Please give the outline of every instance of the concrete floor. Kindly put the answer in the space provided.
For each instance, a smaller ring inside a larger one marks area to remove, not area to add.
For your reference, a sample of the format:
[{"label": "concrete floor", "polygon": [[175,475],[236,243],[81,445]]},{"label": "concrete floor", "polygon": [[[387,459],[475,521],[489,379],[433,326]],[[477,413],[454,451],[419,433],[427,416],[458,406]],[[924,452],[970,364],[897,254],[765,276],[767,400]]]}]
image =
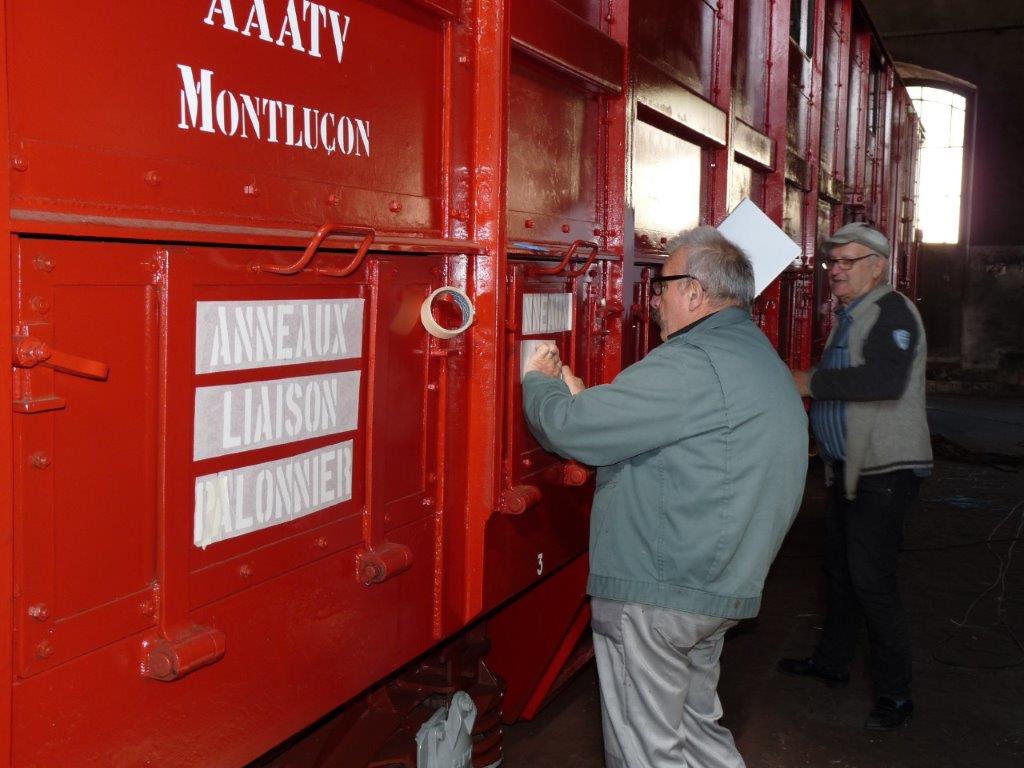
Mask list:
[{"label": "concrete floor", "polygon": [[[915,720],[907,727],[883,734],[862,729],[872,699],[863,656],[856,662],[850,687],[834,691],[812,681],[783,677],[774,671],[778,657],[807,655],[814,646],[823,619],[824,587],[820,556],[824,498],[820,465],[813,465],[802,509],[768,578],[761,616],[736,628],[726,642],[720,688],[727,724],[750,768],[1021,768],[1024,764],[1024,653],[997,619],[1000,606],[1006,626],[1024,642],[1024,544],[1018,545],[1002,582],[996,583],[1013,543],[982,544],[1005,518],[994,539],[1020,537],[1024,523],[1024,467],[1011,472],[976,452],[1024,456],[1024,401],[943,396],[929,399],[931,430],[954,442],[942,452],[958,460],[940,459],[908,522],[900,570],[911,615],[915,658]],[[505,768],[597,768],[603,765],[596,674],[592,664],[533,721],[506,730]],[[956,627],[974,600],[995,582],[995,586],[977,601],[965,628]],[[984,668],[1017,663],[1004,669]]]}]

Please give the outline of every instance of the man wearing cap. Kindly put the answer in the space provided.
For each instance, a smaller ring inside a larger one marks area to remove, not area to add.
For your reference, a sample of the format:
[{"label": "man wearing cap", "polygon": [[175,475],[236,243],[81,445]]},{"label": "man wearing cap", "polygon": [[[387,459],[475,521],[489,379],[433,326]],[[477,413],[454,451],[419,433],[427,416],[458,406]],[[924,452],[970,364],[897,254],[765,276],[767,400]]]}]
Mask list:
[{"label": "man wearing cap", "polygon": [[904,518],[917,493],[920,478],[931,473],[932,457],[925,407],[926,342],[922,322],[913,303],[889,285],[891,245],[881,232],[863,223],[846,224],[824,242],[827,255],[822,261],[838,306],[835,323],[817,370],[793,372],[800,393],[811,398],[811,425],[826,467],[826,481],[830,486],[825,545],[828,604],[824,630],[811,658],[780,660],[779,670],[788,675],[816,678],[831,686],[847,685],[861,613],[868,626],[871,674],[876,700],[865,724],[868,729],[889,729],[907,723],[914,707],[911,698],[911,648],[907,618],[897,583],[897,559]]}]

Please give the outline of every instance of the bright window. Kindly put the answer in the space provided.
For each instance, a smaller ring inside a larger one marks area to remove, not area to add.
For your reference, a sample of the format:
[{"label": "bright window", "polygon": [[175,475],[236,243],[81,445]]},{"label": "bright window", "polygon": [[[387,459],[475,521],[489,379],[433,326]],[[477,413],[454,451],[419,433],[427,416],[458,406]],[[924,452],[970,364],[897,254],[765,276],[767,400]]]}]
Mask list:
[{"label": "bright window", "polygon": [[960,239],[961,206],[966,98],[948,90],[925,86],[912,86],[907,89],[923,125],[925,135],[920,156],[918,190],[918,222],[925,243],[957,243]]}]

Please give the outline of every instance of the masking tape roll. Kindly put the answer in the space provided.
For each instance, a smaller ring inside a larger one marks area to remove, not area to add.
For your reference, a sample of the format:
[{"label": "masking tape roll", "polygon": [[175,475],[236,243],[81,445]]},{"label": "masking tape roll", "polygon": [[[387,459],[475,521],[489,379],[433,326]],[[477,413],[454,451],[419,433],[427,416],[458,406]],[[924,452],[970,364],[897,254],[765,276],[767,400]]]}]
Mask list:
[{"label": "masking tape roll", "polygon": [[[422,323],[427,332],[437,338],[444,339],[450,339],[463,333],[472,325],[475,319],[475,308],[467,294],[458,288],[450,287],[441,287],[432,292],[424,301],[421,306],[420,317]],[[460,324],[457,328],[449,329],[442,326],[435,321],[432,312],[433,302],[440,296],[450,296],[455,302],[461,311],[462,319]]]}]

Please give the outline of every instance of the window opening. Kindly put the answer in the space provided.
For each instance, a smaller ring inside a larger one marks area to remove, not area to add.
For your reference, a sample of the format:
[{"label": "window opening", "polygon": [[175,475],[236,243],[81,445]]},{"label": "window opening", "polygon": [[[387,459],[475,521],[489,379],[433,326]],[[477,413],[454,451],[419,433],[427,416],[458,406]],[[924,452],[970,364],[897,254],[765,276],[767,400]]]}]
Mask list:
[{"label": "window opening", "polygon": [[815,0],[791,0],[791,15],[790,19],[791,29],[791,38],[808,57],[813,57],[814,28]]},{"label": "window opening", "polygon": [[908,90],[924,130],[924,139],[921,150],[918,173],[917,206],[918,222],[924,243],[958,243],[960,239],[961,209],[966,107],[966,98],[950,90],[929,86],[909,86]]}]

